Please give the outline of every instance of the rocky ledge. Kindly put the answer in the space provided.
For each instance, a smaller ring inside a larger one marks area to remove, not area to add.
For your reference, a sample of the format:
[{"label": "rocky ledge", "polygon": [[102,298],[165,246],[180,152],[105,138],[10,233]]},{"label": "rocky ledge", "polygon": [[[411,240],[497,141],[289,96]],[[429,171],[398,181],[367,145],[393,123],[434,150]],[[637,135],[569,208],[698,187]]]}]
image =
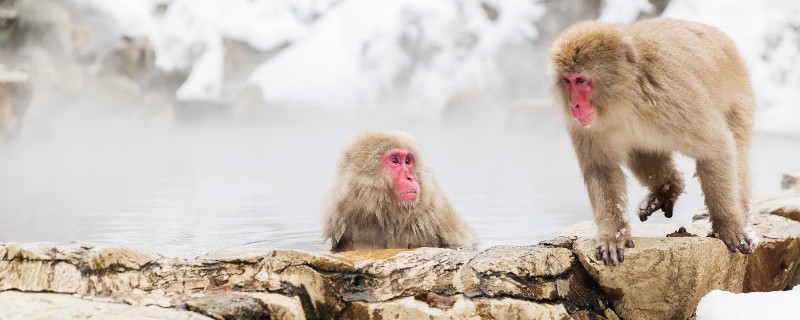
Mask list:
[{"label": "rocky ledge", "polygon": [[117,247],[85,244],[9,243],[0,245],[0,318],[48,319],[92,317],[130,319],[458,319],[691,319],[699,300],[713,289],[741,292],[782,290],[800,284],[800,194],[791,186],[785,192],[757,202],[751,225],[762,237],[754,255],[730,254],[721,240],[705,237],[711,226],[702,213],[689,225],[667,224],[637,224],[634,230],[636,247],[626,252],[626,261],[618,267],[607,267],[593,257],[593,223],[578,223],[555,239],[529,246],[499,246],[480,251],[425,248],[414,250],[387,250],[326,254],[315,254],[290,250],[263,252],[219,252],[193,258],[169,257]]}]

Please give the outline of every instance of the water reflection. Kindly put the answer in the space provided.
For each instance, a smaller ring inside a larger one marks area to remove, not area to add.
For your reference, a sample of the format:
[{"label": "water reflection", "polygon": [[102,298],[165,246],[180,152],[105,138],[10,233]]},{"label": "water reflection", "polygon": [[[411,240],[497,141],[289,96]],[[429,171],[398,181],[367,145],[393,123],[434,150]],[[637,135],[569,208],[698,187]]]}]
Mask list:
[{"label": "water reflection", "polygon": [[[90,122],[69,113],[39,129],[33,128],[0,152],[0,241],[101,241],[171,254],[194,255],[217,249],[244,248],[293,248],[314,251],[327,250],[320,238],[320,210],[325,192],[331,183],[339,151],[355,132],[365,128],[402,129],[418,137],[424,157],[455,207],[476,230],[484,247],[500,244],[530,244],[551,237],[575,221],[591,219],[590,209],[571,148],[558,118],[544,111],[525,125],[508,126],[489,123],[452,124],[399,117],[353,117],[341,115],[285,119],[243,124],[206,123],[177,126],[102,120]],[[797,138],[759,135],[752,160],[756,193],[774,192],[779,188],[780,173],[800,167],[800,142]],[[686,223],[702,201],[697,180],[689,178],[694,171],[692,161],[680,158],[679,165],[689,185],[678,205],[674,220]],[[634,208],[645,191],[629,179],[630,208]],[[650,221],[670,221],[660,216]]]}]

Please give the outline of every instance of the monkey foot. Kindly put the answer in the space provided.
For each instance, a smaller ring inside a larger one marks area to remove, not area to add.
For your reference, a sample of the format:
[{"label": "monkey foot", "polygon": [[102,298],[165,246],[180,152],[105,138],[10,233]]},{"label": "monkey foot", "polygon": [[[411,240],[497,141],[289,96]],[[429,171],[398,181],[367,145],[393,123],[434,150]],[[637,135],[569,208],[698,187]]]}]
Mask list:
[{"label": "monkey foot", "polygon": [[709,234],[709,237],[713,237],[722,240],[730,251],[734,253],[738,251],[744,254],[749,254],[753,252],[757,242],[755,238],[744,231],[739,231],[729,230],[735,228],[720,228],[720,230]]},{"label": "monkey foot", "polygon": [[597,239],[598,245],[595,252],[595,259],[603,261],[605,265],[609,265],[616,266],[624,261],[624,248],[634,248],[634,243],[630,238],[626,237],[623,239],[620,238],[608,240]]},{"label": "monkey foot", "polygon": [[639,205],[639,214],[640,221],[646,221],[650,215],[656,211],[661,210],[667,218],[672,218],[674,206],[679,194],[679,190],[666,184],[665,186],[654,192],[651,191]]}]

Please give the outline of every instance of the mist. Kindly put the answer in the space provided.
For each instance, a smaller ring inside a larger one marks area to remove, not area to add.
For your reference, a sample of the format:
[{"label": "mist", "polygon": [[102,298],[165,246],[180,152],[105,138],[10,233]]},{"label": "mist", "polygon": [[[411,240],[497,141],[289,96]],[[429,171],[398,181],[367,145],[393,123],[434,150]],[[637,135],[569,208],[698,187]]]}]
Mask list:
[{"label": "mist", "polygon": [[[644,5],[631,15],[603,2],[452,1],[431,5],[425,1],[395,2],[377,9],[355,0],[247,2],[183,1],[54,1],[32,0],[2,4],[17,14],[2,24],[0,57],[8,69],[25,73],[31,90],[28,104],[13,115],[20,126],[5,133],[6,142],[0,146],[0,242],[85,241],[119,244],[176,255],[195,255],[214,250],[236,248],[291,248],[323,252],[320,215],[326,191],[333,185],[336,163],[341,149],[354,134],[365,129],[403,130],[417,137],[424,158],[455,208],[476,231],[483,247],[502,244],[530,244],[550,238],[575,222],[592,218],[588,199],[560,116],[550,101],[545,59],[549,40],[570,23],[587,18],[636,19],[668,13],[679,16],[686,4]],[[800,120],[799,108],[770,99],[760,100],[760,122],[751,162],[756,195],[778,191],[781,173],[800,168],[800,134],[781,120],[785,114]],[[758,92],[795,96],[798,66],[775,54],[773,60],[749,60]],[[671,218],[653,217],[656,222],[688,222],[703,203],[691,159],[678,159],[688,185]],[[629,206],[634,209],[646,191],[629,178]],[[353,19],[361,32],[338,32],[331,26]],[[391,20],[378,29],[368,18],[370,8]],[[690,14],[699,19],[726,20],[698,7]],[[766,28],[763,39],[778,34],[788,41],[799,36]],[[762,45],[751,42],[736,42],[756,53]],[[229,16],[215,13],[220,6],[230,6]],[[778,68],[786,74],[782,79],[771,77]]]}]

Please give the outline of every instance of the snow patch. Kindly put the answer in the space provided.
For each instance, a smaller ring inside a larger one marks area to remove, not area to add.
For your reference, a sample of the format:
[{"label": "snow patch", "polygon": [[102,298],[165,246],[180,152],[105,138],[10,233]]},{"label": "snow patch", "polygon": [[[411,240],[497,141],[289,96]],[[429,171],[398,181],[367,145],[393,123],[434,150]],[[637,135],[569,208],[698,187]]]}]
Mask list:
[{"label": "snow patch", "polygon": [[748,227],[745,230],[745,231],[749,239],[751,239],[752,243],[752,247],[755,249],[758,245],[759,244],[761,239],[756,232],[752,228]]},{"label": "snow patch", "polygon": [[[476,89],[484,91],[501,86],[496,56],[502,49],[539,36],[532,24],[544,14],[544,5],[522,0],[500,1],[452,1],[396,0],[379,1],[365,0],[349,0],[334,8],[311,29],[307,37],[257,68],[248,81],[260,87],[266,100],[316,106],[338,110],[377,105],[399,99],[401,106],[425,110],[440,111],[453,96]],[[491,10],[499,12],[495,17]]]},{"label": "snow patch", "polygon": [[716,290],[710,292],[700,300],[696,312],[697,320],[716,320],[743,319],[756,320],[787,319],[787,316],[800,314],[800,291],[795,286],[795,290],[787,291],[765,292],[758,292],[735,294],[731,292]]},{"label": "snow patch", "polygon": [[636,21],[640,13],[652,13],[656,8],[647,0],[605,0],[603,3],[603,7],[598,20],[610,23],[631,23]]}]

